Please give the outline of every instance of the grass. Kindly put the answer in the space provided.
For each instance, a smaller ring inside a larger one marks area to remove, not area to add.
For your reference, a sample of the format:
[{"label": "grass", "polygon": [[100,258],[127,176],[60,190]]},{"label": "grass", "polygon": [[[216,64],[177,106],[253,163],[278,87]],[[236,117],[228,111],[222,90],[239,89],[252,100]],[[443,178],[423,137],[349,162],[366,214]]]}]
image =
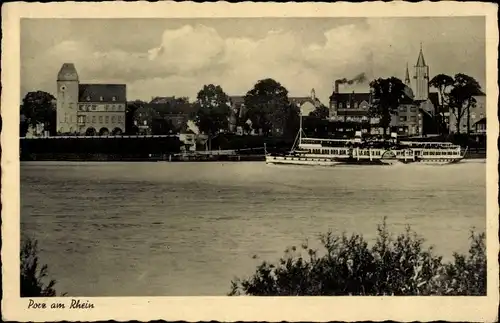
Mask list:
[{"label": "grass", "polygon": [[344,296],[348,295],[367,296],[380,296],[387,295],[398,296],[437,295],[445,296],[466,295],[475,296],[486,295],[486,256],[485,233],[477,234],[471,231],[469,252],[465,255],[455,253],[451,262],[443,263],[442,257],[434,254],[432,247],[425,248],[423,239],[408,227],[405,232],[394,238],[389,234],[385,220],[377,227],[378,231],[376,242],[370,247],[361,235],[344,235],[336,236],[331,231],[321,236],[322,253],[312,249],[306,244],[286,250],[284,256],[276,263],[262,262],[251,277],[243,279],[238,278],[232,281],[229,296],[242,295],[267,296]]}]

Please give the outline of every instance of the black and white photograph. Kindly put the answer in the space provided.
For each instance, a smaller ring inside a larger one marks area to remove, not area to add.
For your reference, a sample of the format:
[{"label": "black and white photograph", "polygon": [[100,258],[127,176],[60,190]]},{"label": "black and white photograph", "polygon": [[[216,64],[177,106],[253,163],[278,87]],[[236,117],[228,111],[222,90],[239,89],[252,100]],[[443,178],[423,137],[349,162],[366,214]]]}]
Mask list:
[{"label": "black and white photograph", "polygon": [[[154,16],[116,15],[130,3],[101,9],[110,16],[66,10],[60,15],[29,15],[17,17],[17,68],[1,66],[4,73],[19,73],[18,83],[4,88],[2,99],[2,174],[2,203],[2,221],[15,221],[16,256],[15,289],[24,315],[39,315],[57,299],[60,314],[66,309],[106,311],[94,298],[115,299],[165,297],[219,297],[224,300],[285,299],[279,296],[325,296],[380,297],[387,299],[409,296],[418,298],[498,300],[498,264],[488,263],[488,254],[498,254],[497,152],[498,125],[496,84],[498,31],[488,31],[488,19],[495,19],[496,6],[479,7],[480,14],[447,13],[445,4],[435,4],[436,13],[416,15],[419,4],[402,3],[396,14],[372,15],[368,6],[356,6],[360,12],[300,15],[300,4],[294,14],[258,14],[260,4],[248,4],[258,15],[230,14],[239,4],[226,4],[227,15],[156,16],[154,6],[143,7]],[[494,306],[477,310],[494,316]],[[8,189],[18,204],[5,201]],[[17,180],[15,187],[5,182],[8,178]],[[9,228],[3,225],[3,241]],[[384,4],[375,8],[383,13]]]}]

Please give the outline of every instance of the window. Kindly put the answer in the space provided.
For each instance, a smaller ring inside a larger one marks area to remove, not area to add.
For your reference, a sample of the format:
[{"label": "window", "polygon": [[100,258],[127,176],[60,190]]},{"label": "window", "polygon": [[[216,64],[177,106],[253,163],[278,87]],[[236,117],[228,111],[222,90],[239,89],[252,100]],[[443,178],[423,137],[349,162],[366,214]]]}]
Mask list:
[{"label": "window", "polygon": [[343,107],[343,103],[341,103],[343,102],[339,103],[339,108],[342,109]]},{"label": "window", "polygon": [[116,121],[116,116],[112,116],[111,121],[112,119],[112,123],[115,123]]},{"label": "window", "polygon": [[476,113],[472,112],[471,115],[471,119],[475,119],[476,117]]},{"label": "window", "polygon": [[354,108],[357,109],[359,105],[358,104],[357,102],[354,102]]},{"label": "window", "polygon": [[105,116],[105,123],[109,123],[109,116]]},{"label": "window", "polygon": [[103,101],[103,97],[101,95],[100,97],[100,101]]},{"label": "window", "polygon": [[401,116],[400,119],[401,122],[403,122],[407,121],[407,117],[405,116]]},{"label": "window", "polygon": [[90,96],[86,96],[86,101],[90,101],[91,97],[90,99]]},{"label": "window", "polygon": [[99,123],[102,123],[103,121],[103,116],[99,116]]},{"label": "window", "polygon": [[122,122],[122,116],[118,116],[118,122]]},{"label": "window", "polygon": [[346,108],[350,108],[350,102],[347,102],[346,104]]},{"label": "window", "polygon": [[91,107],[94,112],[96,109],[96,105],[92,105]]},{"label": "window", "polygon": [[416,122],[417,121],[417,117],[415,116],[411,116],[410,119],[411,121]]},{"label": "window", "polygon": [[402,112],[407,112],[407,107],[405,106],[400,106],[399,111]]},{"label": "window", "polygon": [[114,95],[112,98],[112,101],[116,101],[116,97]]},{"label": "window", "polygon": [[78,124],[84,124],[85,122],[85,116],[78,116],[77,119]]},{"label": "window", "polygon": [[480,113],[480,119],[484,118],[484,113]]},{"label": "window", "polygon": [[415,107],[410,107],[410,111],[412,112],[416,112],[417,110],[417,108]]},{"label": "window", "polygon": [[96,123],[96,116],[92,116],[92,123]]}]

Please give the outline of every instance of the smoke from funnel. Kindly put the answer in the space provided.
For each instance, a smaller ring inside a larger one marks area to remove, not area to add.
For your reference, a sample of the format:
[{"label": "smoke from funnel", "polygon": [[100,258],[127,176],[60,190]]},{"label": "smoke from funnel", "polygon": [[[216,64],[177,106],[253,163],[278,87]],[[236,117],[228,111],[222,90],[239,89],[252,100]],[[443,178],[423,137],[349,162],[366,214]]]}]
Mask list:
[{"label": "smoke from funnel", "polygon": [[366,77],[365,73],[360,73],[353,78],[349,80],[345,78],[336,80],[335,83],[335,93],[338,93],[339,89],[338,89],[340,84],[347,84],[351,85],[355,83],[359,84],[364,82],[366,81]]}]

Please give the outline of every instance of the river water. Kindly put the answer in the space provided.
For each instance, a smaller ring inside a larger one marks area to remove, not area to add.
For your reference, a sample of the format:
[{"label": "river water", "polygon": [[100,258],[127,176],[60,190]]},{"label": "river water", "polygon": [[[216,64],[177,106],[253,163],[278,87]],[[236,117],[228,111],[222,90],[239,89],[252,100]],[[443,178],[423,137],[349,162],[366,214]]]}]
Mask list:
[{"label": "river water", "polygon": [[41,250],[40,261],[48,264],[50,277],[57,279],[57,292],[67,292],[69,296],[225,295],[229,290],[231,278],[250,275],[262,260],[276,261],[287,247],[300,244],[307,238],[314,247],[319,234],[331,230],[337,233],[362,233],[370,242],[374,239],[377,227],[385,215],[391,232],[401,233],[408,224],[449,261],[454,252],[467,252],[469,231],[473,226],[479,231],[485,231],[486,215],[486,163],[479,161],[469,161],[460,164],[441,166],[408,165],[394,166],[342,166],[331,168],[316,168],[285,166],[268,166],[261,162],[221,163],[113,163],[21,162],[21,235],[38,238]]}]

